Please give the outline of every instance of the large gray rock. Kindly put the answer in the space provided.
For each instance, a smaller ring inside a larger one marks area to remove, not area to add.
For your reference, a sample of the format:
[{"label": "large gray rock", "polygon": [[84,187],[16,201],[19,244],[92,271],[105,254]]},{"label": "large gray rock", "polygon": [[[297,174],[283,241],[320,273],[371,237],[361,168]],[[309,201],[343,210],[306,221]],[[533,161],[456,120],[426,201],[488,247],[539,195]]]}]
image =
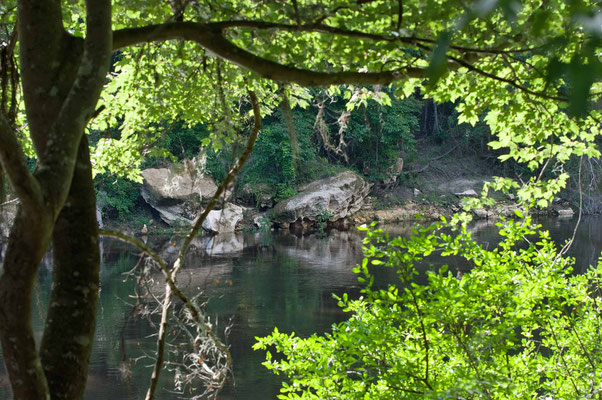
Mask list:
[{"label": "large gray rock", "polygon": [[473,189],[468,189],[461,192],[453,193],[457,196],[461,198],[466,197],[479,197],[479,194]]},{"label": "large gray rock", "polygon": [[217,187],[212,178],[203,174],[183,168],[178,168],[174,166],[170,168],[152,168],[141,171],[144,179],[144,186],[148,193],[154,197],[158,204],[173,204],[174,202],[191,201],[197,201],[209,198],[215,194]]},{"label": "large gray rock", "polygon": [[243,208],[237,205],[227,202],[221,210],[214,210],[210,211],[202,225],[204,229],[213,233],[219,233],[234,232],[238,224],[243,218]]},{"label": "large gray rock", "polygon": [[280,224],[290,224],[298,220],[302,220],[314,222],[324,218],[333,221],[348,217],[360,210],[371,186],[360,177],[351,171],[346,171],[334,176],[313,182],[300,188],[300,193],[294,196],[279,202],[273,210],[272,220]]},{"label": "large gray rock", "polygon": [[212,178],[195,170],[188,168],[172,166],[171,168],[154,168],[143,170],[142,174],[144,181],[141,191],[142,196],[149,205],[159,212],[161,218],[170,225],[178,223],[192,224],[202,207],[202,203],[207,200],[215,194],[217,187]]}]

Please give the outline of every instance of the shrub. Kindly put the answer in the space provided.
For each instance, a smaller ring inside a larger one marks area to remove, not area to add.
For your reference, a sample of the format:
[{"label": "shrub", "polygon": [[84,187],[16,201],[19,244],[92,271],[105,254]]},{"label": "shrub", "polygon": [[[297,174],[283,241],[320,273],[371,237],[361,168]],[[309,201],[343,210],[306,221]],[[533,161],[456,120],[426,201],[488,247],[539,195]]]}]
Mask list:
[{"label": "shrub", "polygon": [[117,177],[97,176],[97,202],[99,207],[102,211],[103,217],[111,219],[118,219],[122,221],[128,221],[133,213],[135,212],[136,208],[142,201],[139,189],[140,185],[126,178],[121,177]]},{"label": "shrub", "polygon": [[[282,386],[280,399],[574,399],[599,398],[602,391],[602,376],[596,368],[602,361],[602,302],[600,290],[602,263],[580,276],[572,273],[573,260],[563,257],[556,249],[547,232],[536,233],[537,227],[527,218],[500,224],[501,243],[491,251],[474,242],[464,223],[441,223],[417,230],[410,239],[390,238],[380,230],[369,232],[364,249],[366,258],[355,270],[366,285],[362,297],[353,301],[343,294],[338,305],[351,314],[348,321],[333,325],[331,333],[301,338],[274,330],[271,335],[258,339],[254,349],[274,349],[279,355],[267,352],[265,366],[276,373],[281,373],[290,380]],[[447,264],[420,276],[415,265],[434,252],[438,252],[451,263],[460,257],[474,267],[458,277]],[[370,265],[397,269],[399,281],[383,289],[376,289]]]}]

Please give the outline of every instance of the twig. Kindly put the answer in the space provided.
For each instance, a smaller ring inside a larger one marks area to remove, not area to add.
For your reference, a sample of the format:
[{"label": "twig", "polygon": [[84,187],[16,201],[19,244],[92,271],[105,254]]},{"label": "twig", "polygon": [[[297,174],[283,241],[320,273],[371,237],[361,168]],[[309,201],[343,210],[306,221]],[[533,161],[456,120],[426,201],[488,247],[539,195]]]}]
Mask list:
[{"label": "twig", "polygon": [[232,168],[201,215],[200,215],[191,231],[185,239],[172,269],[168,269],[167,265],[163,259],[142,242],[125,234],[104,229],[99,230],[100,235],[119,239],[134,245],[147,254],[155,261],[165,276],[166,282],[165,297],[163,303],[157,343],[157,358],[151,378],[151,382],[145,399],[150,400],[154,398],[164,360],[165,342],[167,330],[167,321],[172,302],[173,294],[180,299],[189,311],[193,320],[202,327],[205,334],[211,339],[218,349],[226,355],[228,370],[232,364],[232,358],[226,346],[220,342],[206,322],[201,312],[182,292],[175,283],[177,275],[181,268],[183,259],[187,252],[191,242],[200,229],[207,216],[216,204],[223,192],[234,179],[249,157],[261,128],[261,118],[257,97],[253,92],[249,92],[254,116],[254,127],[245,149],[239,159],[237,164]]},{"label": "twig", "polygon": [[20,199],[16,198],[11,200],[10,200],[1,204],[0,203],[0,208],[16,202]]},{"label": "twig", "polygon": [[560,251],[555,259],[552,264],[555,264],[559,258],[563,256],[569,250],[573,243],[575,239],[582,217],[582,204],[583,200],[582,179],[582,166],[583,156],[581,156],[580,159],[578,176],[579,194],[579,210],[578,219],[573,230],[571,238],[564,246]]},{"label": "twig", "polygon": [[429,342],[426,331],[423,315],[419,306],[416,295],[412,289],[411,290],[411,285],[408,285],[407,288],[412,297],[413,303],[416,309],[418,319],[419,319],[423,341],[424,348],[425,352],[425,370],[424,377],[422,380],[425,384],[430,390],[434,390],[429,381]]},{"label": "twig", "polygon": [[[172,292],[178,296],[187,306],[191,312],[191,316],[197,323],[202,321],[204,326],[206,323],[201,318],[200,312],[182,293],[177,287],[174,282],[182,266],[184,258],[192,240],[197,234],[210,211],[214,208],[222,194],[234,179],[242,168],[251,153],[261,127],[261,116],[257,97],[254,92],[249,90],[249,95],[253,110],[254,118],[254,126],[245,148],[239,159],[237,164],[235,164],[219,187],[207,206],[197,220],[195,224],[181,246],[178,257],[174,263],[173,268],[169,272],[167,278],[165,298],[163,306],[159,336],[157,340],[158,353],[149,388],[146,396],[146,400],[150,400],[154,399],[155,393],[163,362],[167,321],[167,315],[170,310]],[[207,329],[206,333],[214,342],[217,347],[226,354],[228,368],[230,368],[232,361],[231,356],[226,346],[219,341],[211,329]]]}]

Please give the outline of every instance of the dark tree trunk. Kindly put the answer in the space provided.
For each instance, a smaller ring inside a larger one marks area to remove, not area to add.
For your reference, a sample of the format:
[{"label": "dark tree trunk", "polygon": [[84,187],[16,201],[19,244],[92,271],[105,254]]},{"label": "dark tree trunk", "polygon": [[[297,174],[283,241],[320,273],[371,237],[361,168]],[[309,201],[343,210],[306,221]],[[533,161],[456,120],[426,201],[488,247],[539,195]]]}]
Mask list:
[{"label": "dark tree trunk", "polygon": [[44,334],[41,345],[40,352],[45,373],[53,399],[79,399],[83,398],[88,371],[88,366],[94,335],[98,295],[100,258],[95,195],[87,140],[85,137],[81,142],[69,195],[55,225],[52,238],[53,250],[53,284]]},{"label": "dark tree trunk", "polygon": [[4,362],[11,382],[14,398],[28,400],[46,399],[48,392],[47,383],[35,345],[34,335],[31,323],[32,307],[32,294],[35,274],[50,241],[51,229],[51,220],[40,214],[32,215],[20,207],[11,231],[3,265],[5,270],[0,278],[0,341],[2,345]]},{"label": "dark tree trunk", "polygon": [[433,112],[434,110],[433,116],[434,114],[433,123],[433,133],[435,133],[439,132],[440,128],[439,123],[438,112],[437,105],[433,100]]},{"label": "dark tree trunk", "polygon": [[[0,113],[0,162],[21,204],[11,231],[0,280],[0,341],[15,400],[78,399],[83,397],[90,353],[93,340],[98,292],[99,254],[95,202],[87,140],[83,138],[85,126],[93,112],[106,79],[112,46],[111,19],[111,4],[109,0],[86,0],[86,39],[73,37],[64,31],[60,0],[19,0],[18,5],[18,27],[22,89],[29,131],[38,159],[36,171],[31,173],[15,132],[4,116]],[[54,246],[54,278],[46,329],[42,343],[42,353],[38,353],[31,324],[33,286],[40,263],[52,239]]]}]

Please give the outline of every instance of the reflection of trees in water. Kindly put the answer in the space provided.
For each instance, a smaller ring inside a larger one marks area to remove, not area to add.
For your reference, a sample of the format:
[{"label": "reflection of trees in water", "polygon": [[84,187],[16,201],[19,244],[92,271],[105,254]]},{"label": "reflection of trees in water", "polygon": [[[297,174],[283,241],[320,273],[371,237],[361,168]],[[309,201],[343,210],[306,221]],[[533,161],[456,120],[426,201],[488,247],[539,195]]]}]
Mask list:
[{"label": "reflection of trees in water", "polygon": [[[575,273],[584,273],[590,265],[597,264],[602,250],[602,216],[584,216],[579,226],[573,243],[567,255],[575,258]],[[552,238],[560,247],[572,236],[577,218],[553,218],[540,221],[545,229],[549,229]]]},{"label": "reflection of trees in water", "polygon": [[[274,326],[306,336],[314,332],[324,332],[333,323],[348,318],[336,305],[331,293],[358,295],[359,286],[351,269],[361,260],[362,235],[358,231],[332,232],[328,237],[258,234],[244,234],[244,249],[232,254],[211,257],[199,250],[187,263],[190,267],[183,270],[180,281],[189,296],[203,291],[211,299],[205,309],[224,326],[231,316],[234,324],[228,341],[234,361],[236,388],[227,390],[220,398],[239,398],[253,392],[257,399],[275,398],[278,393],[280,379],[269,375],[260,364],[264,360],[262,355],[251,350],[255,337],[269,334]],[[93,400],[113,397],[120,400],[142,398],[147,385],[149,360],[147,354],[154,351],[155,338],[148,336],[155,331],[147,322],[136,318],[130,319],[124,329],[124,323],[135,300],[130,297],[135,293],[136,282],[124,279],[123,273],[131,270],[138,261],[137,251],[111,239],[104,242],[105,259],[101,272],[102,280],[95,345],[92,355],[90,381],[85,398]],[[602,227],[600,217],[588,217],[583,219],[574,244],[569,254],[577,257],[577,272],[583,271],[585,266],[597,261],[602,245]],[[542,222],[558,242],[572,235],[574,220],[547,219]],[[499,238],[492,222],[481,222],[470,227],[478,241],[494,244]],[[42,300],[47,298],[51,279],[51,267],[49,262],[40,270],[38,295]],[[410,234],[412,224],[383,227],[393,236]],[[41,332],[45,311],[39,306],[34,324],[36,330]],[[0,365],[0,398],[7,397],[8,388],[3,385],[5,375]],[[173,377],[165,374],[164,387],[173,389]],[[392,271],[384,271],[383,280],[393,279]],[[163,288],[163,282],[156,273],[157,288]],[[158,244],[173,246],[168,237]],[[120,350],[122,330],[124,351]]]}]

